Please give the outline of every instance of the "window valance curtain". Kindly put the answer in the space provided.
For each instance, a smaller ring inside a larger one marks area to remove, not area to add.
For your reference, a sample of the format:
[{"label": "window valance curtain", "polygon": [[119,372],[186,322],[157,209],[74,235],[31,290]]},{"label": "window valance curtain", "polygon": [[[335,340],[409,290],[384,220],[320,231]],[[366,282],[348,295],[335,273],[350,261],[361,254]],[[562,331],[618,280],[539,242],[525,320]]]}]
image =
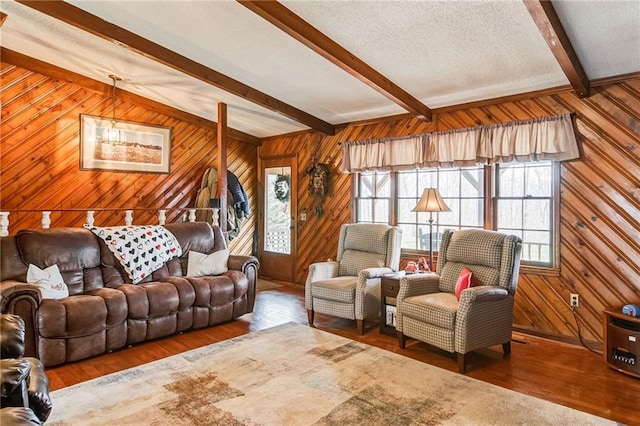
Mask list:
[{"label": "window valance curtain", "polygon": [[343,158],[343,171],[348,173],[372,170],[398,170],[428,167],[457,167],[483,164],[504,163],[515,161],[521,162],[547,160],[561,161],[579,158],[579,151],[570,114],[539,118],[521,121],[438,132],[434,132],[396,138],[373,139],[361,141],[344,142],[342,146]]}]

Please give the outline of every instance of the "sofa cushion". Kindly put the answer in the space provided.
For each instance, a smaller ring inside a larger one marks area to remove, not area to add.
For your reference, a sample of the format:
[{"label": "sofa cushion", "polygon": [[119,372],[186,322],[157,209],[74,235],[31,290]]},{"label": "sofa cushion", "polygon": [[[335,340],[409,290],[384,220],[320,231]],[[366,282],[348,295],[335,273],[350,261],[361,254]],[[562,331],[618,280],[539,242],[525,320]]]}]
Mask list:
[{"label": "sofa cushion", "polygon": [[188,252],[193,251],[207,254],[227,248],[226,241],[219,226],[213,227],[209,224],[205,222],[189,222],[185,223],[174,223],[165,225],[165,228],[171,232],[176,238],[182,249],[182,256],[177,259],[173,259],[167,263],[168,273],[173,276],[186,276],[188,267]]},{"label": "sofa cushion", "polygon": [[459,301],[462,291],[477,285],[476,279],[472,272],[466,267],[460,272],[456,285],[455,292],[456,296]]},{"label": "sofa cushion", "polygon": [[28,267],[26,280],[28,284],[36,285],[40,290],[43,299],[61,299],[69,296],[69,291],[61,275],[57,265],[51,265],[43,270],[32,264],[31,263]]},{"label": "sofa cushion", "polygon": [[128,314],[127,303],[125,295],[123,292],[116,289],[106,288],[100,288],[86,293],[87,295],[96,296],[102,298],[107,309],[106,325],[108,329],[122,323],[126,320]]},{"label": "sofa cushion", "polygon": [[188,255],[188,261],[187,276],[195,277],[211,275],[218,275],[222,274],[228,270],[229,249],[222,249],[209,254],[201,253],[191,250]]},{"label": "sofa cushion", "polygon": [[421,322],[431,324],[446,329],[453,330],[455,323],[458,306],[458,301],[455,294],[447,293],[432,293],[424,295],[408,297],[402,303],[402,314]]},{"label": "sofa cushion", "polygon": [[[100,260],[100,251],[98,241],[90,231],[82,228],[52,228],[41,230],[23,230],[18,232],[16,236],[16,242],[22,261],[26,265],[33,264],[42,269],[52,265],[57,264],[71,295],[81,294],[87,291],[104,286],[99,272]],[[96,273],[92,273],[90,269],[95,269]]]},{"label": "sofa cushion", "polygon": [[219,275],[221,276],[185,277],[194,288],[196,296],[194,306],[201,307],[211,307],[220,306],[231,303],[236,297],[236,286],[233,279],[227,275]]},{"label": "sofa cushion", "polygon": [[372,252],[353,250],[345,250],[342,256],[339,267],[339,275],[357,276],[362,269],[376,267],[384,267],[385,265],[386,255]]},{"label": "sofa cushion", "polygon": [[461,263],[449,261],[440,270],[441,276],[439,284],[439,291],[455,293],[456,285],[461,272],[464,268],[468,268],[476,279],[476,285],[499,286],[500,270],[481,265],[470,265],[467,263]]},{"label": "sofa cushion", "polygon": [[347,229],[344,239],[344,249],[349,250],[366,251],[386,255],[387,251],[388,232],[391,226],[384,224],[352,224]]},{"label": "sofa cushion", "polygon": [[469,262],[469,259],[473,259],[475,264],[485,266],[496,269],[500,268],[502,257],[502,249],[506,235],[496,232],[488,232],[485,230],[477,230],[469,229],[452,233],[446,255],[447,261],[458,262]]},{"label": "sofa cushion", "polygon": [[25,275],[26,277],[27,265],[23,263],[17,246],[15,236],[0,237],[0,279],[3,281],[7,280],[24,281]]},{"label": "sofa cushion", "polygon": [[64,299],[56,300],[49,299],[43,300],[37,312],[37,322],[40,335],[45,338],[67,338],[87,336],[104,331],[106,327],[108,312],[107,305],[102,297],[90,295],[76,295]]},{"label": "sofa cushion", "polygon": [[355,292],[358,276],[340,276],[323,280],[315,281],[312,286],[312,296],[327,300],[331,300],[340,302],[353,304],[355,301]]},{"label": "sofa cushion", "polygon": [[178,312],[180,304],[179,292],[173,284],[168,282],[153,282],[149,283],[135,285],[131,284],[125,284],[117,288],[125,294],[127,301],[129,319],[147,319],[161,317]]}]

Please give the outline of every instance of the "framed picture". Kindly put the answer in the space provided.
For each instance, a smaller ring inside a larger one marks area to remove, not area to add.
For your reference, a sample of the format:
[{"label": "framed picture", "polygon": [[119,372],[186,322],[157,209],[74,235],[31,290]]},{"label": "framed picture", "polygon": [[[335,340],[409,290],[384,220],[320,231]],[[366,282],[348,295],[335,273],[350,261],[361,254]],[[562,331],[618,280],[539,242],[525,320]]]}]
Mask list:
[{"label": "framed picture", "polygon": [[111,119],[107,118],[80,114],[80,170],[102,170],[155,173],[169,173],[171,156],[171,128],[125,121],[115,120],[115,128]]}]

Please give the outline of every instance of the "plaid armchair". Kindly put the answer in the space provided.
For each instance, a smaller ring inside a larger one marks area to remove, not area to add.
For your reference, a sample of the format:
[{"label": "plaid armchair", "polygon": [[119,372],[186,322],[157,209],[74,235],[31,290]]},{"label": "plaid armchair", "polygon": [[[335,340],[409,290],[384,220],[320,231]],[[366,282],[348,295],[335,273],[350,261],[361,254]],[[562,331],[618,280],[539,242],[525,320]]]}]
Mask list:
[{"label": "plaid armchair", "polygon": [[305,284],[305,301],[309,325],[313,325],[315,312],[356,320],[359,333],[364,334],[365,319],[374,318],[380,315],[380,279],[383,274],[388,274],[398,271],[401,248],[401,229],[384,224],[343,224],[340,231],[338,250],[336,260],[311,264]]},{"label": "plaid armchair", "polygon": [[[483,230],[444,230],[437,265],[437,273],[406,277],[400,280],[396,315],[398,340],[401,348],[406,347],[406,337],[414,338],[449,352],[456,353],[460,373],[466,373],[465,354],[474,350],[502,343],[505,354],[510,352],[514,298],[517,285],[522,241],[519,237]],[[462,290],[459,301],[455,293],[456,284],[461,271],[465,267],[469,268],[477,280],[477,286]]]}]

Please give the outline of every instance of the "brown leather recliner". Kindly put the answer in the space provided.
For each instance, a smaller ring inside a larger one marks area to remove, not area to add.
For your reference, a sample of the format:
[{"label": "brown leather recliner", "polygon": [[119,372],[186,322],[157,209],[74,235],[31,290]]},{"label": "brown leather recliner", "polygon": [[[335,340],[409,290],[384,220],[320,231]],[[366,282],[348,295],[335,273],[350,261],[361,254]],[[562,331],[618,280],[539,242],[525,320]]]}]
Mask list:
[{"label": "brown leather recliner", "polygon": [[[9,314],[1,314],[0,318],[1,378],[1,392],[0,399],[2,408],[0,412],[0,421],[1,425],[10,424],[38,424],[47,420],[52,408],[52,404],[49,394],[49,382],[44,370],[43,364],[37,358],[23,357],[24,351],[25,324],[20,316]],[[11,409],[6,407],[20,407],[25,409]]]}]

